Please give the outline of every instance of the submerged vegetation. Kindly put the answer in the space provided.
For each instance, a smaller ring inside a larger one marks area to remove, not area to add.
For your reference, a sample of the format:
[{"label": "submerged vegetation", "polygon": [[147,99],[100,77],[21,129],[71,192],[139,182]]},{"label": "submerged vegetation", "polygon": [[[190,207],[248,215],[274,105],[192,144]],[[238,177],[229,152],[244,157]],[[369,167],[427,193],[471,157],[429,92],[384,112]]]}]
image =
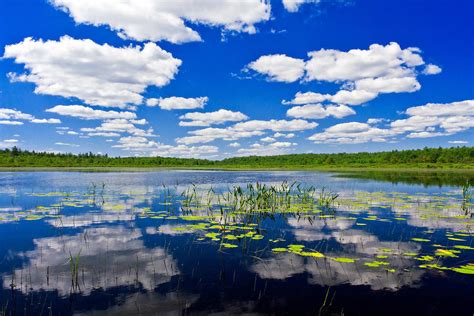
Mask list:
[{"label": "submerged vegetation", "polygon": [[474,168],[474,147],[432,148],[423,148],[425,149],[382,152],[339,153],[335,154],[296,154],[272,156],[259,156],[237,157],[216,161],[203,159],[156,157],[109,157],[105,155],[97,155],[92,153],[78,154],[69,154],[26,151],[15,148],[0,150],[0,167],[169,167],[192,168],[269,169],[275,168],[282,169],[357,168],[391,168],[395,167],[408,168]]}]

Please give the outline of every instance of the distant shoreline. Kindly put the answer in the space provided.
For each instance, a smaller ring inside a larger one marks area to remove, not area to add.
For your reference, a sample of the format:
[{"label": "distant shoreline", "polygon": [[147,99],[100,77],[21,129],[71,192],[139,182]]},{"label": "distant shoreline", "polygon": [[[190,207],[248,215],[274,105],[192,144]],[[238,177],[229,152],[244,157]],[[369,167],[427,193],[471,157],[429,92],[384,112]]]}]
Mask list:
[{"label": "distant shoreline", "polygon": [[438,173],[461,173],[465,172],[470,173],[474,173],[474,166],[463,166],[461,167],[451,166],[419,167],[413,166],[390,166],[358,167],[338,166],[332,167],[328,166],[316,167],[253,167],[246,166],[238,167],[233,166],[228,168],[224,166],[220,167],[213,166],[207,167],[198,167],[194,166],[186,167],[179,167],[175,166],[163,167],[146,166],[142,167],[117,167],[113,166],[85,167],[80,167],[77,166],[73,167],[0,167],[0,172],[22,172],[29,171],[34,172],[51,171],[91,172],[143,172],[166,171],[166,170],[173,171],[236,171],[234,172],[243,171],[306,171],[329,172],[368,172],[372,171],[387,172],[403,172]]}]

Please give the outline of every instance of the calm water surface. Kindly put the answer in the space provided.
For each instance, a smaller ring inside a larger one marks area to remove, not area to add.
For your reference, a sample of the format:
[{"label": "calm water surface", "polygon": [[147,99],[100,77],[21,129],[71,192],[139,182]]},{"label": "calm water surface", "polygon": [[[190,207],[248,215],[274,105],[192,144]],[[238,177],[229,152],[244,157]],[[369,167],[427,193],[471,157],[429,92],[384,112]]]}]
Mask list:
[{"label": "calm water surface", "polygon": [[[85,172],[0,172],[0,315],[180,315],[209,314],[368,315],[474,315],[474,242],[472,204],[454,181],[394,181],[393,176],[387,181],[378,177],[357,177],[314,172],[223,172],[201,171],[160,171],[156,172],[89,173]],[[206,207],[210,187],[217,193],[225,192],[232,186],[258,182],[278,186],[284,181],[300,183],[340,194],[332,209],[276,213],[266,216],[248,216],[232,214],[228,219],[231,230],[219,229],[226,210],[221,208],[222,201],[211,200],[212,210]],[[182,192],[192,187],[202,204],[183,209]]]}]

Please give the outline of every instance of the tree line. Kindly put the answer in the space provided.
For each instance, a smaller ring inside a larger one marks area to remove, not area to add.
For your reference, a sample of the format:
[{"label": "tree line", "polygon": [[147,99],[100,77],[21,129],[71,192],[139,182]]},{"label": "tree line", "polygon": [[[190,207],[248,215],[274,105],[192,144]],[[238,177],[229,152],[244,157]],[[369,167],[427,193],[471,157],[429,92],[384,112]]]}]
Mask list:
[{"label": "tree line", "polygon": [[111,157],[90,152],[81,154],[41,152],[22,150],[16,147],[0,150],[0,167],[173,167],[234,168],[307,168],[330,167],[374,167],[393,166],[440,167],[448,166],[457,167],[474,167],[474,147],[469,147],[436,148],[427,148],[411,150],[397,150],[381,152],[338,153],[328,154],[293,154],[270,156],[253,156],[228,158],[220,161],[203,159],[162,157]]}]

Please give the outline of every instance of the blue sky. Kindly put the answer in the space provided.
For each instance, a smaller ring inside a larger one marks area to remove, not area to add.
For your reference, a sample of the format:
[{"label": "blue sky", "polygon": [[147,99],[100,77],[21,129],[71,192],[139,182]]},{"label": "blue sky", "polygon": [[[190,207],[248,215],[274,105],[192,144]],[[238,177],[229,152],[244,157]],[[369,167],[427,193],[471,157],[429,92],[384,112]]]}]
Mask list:
[{"label": "blue sky", "polygon": [[439,1],[406,0],[402,1],[334,0],[309,1],[299,0],[192,1],[124,0],[119,6],[112,0],[2,0],[0,4],[0,118],[0,147],[18,146],[25,149],[46,151],[107,153],[115,156],[154,155],[221,159],[230,156],[314,152],[373,151],[440,146],[472,145],[474,122],[474,5],[472,1]]}]

